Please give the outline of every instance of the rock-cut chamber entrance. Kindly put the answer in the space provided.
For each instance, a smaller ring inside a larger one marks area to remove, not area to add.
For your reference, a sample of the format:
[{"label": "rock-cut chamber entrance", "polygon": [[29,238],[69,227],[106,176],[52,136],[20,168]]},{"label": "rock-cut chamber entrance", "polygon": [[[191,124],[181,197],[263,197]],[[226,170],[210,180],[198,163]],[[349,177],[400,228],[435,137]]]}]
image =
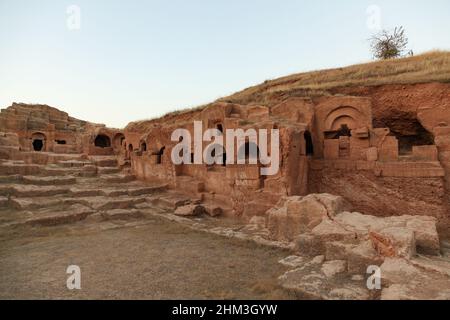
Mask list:
[{"label": "rock-cut chamber entrance", "polygon": [[34,151],[44,151],[46,136],[40,133],[34,133],[32,137],[32,147]]},{"label": "rock-cut chamber entrance", "polygon": [[105,135],[98,135],[95,139],[94,143],[96,147],[106,148],[111,147],[111,141],[109,137]]}]

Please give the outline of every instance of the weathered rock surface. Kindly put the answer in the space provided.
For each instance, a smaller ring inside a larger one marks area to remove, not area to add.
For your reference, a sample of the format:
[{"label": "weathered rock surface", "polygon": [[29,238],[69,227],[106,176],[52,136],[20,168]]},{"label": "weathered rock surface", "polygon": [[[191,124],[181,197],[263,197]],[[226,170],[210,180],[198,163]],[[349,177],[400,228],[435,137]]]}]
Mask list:
[{"label": "weathered rock surface", "polygon": [[[450,300],[450,275],[436,272],[430,272],[422,268],[415,266],[413,262],[402,258],[387,258],[381,266],[381,273],[384,289],[382,290],[381,299],[386,300]],[[446,268],[450,268],[450,263],[448,263]]]},{"label": "weathered rock surface", "polygon": [[200,205],[196,205],[192,204],[193,205],[187,205],[179,207],[175,210],[174,214],[178,216],[199,216],[206,213],[206,211],[204,207]]},{"label": "weathered rock surface", "polygon": [[139,218],[143,216],[142,212],[136,209],[111,209],[113,210],[108,210],[101,213],[102,217],[108,220],[121,219]]},{"label": "weathered rock surface", "polygon": [[[286,199],[268,212],[266,219],[270,237],[275,240],[290,241],[294,237],[295,249],[301,256],[318,256],[306,263],[299,259],[299,263],[290,266],[297,268],[280,277],[281,287],[303,298],[326,299],[363,299],[380,297],[384,299],[445,299],[449,297],[450,279],[450,261],[437,257],[440,253],[440,242],[436,227],[437,219],[429,216],[399,216],[382,218],[354,212],[339,212],[340,205],[329,206],[326,210],[321,206],[323,197],[311,194],[306,201],[301,197],[293,197]],[[352,279],[364,279],[370,266],[381,267],[382,281],[382,290],[368,291],[365,285],[355,286]],[[433,255],[424,260],[418,253]],[[339,284],[328,279],[341,278]],[[320,264],[320,270],[311,267]],[[289,266],[289,256],[285,265]],[[340,203],[338,200],[331,203]],[[327,194],[326,199],[331,199]]]},{"label": "weathered rock surface", "polygon": [[303,197],[290,197],[282,199],[277,206],[267,212],[267,225],[272,238],[279,240],[286,240],[291,241],[297,236],[302,233],[309,232],[319,225],[322,221],[333,217],[338,213],[347,209],[348,207],[344,199],[340,197],[327,194],[313,194]]}]

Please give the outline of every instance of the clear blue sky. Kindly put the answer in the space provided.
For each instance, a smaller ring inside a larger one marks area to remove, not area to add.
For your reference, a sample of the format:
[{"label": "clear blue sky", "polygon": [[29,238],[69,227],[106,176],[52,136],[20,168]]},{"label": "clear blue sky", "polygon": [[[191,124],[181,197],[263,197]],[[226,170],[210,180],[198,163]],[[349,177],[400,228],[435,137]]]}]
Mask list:
[{"label": "clear blue sky", "polygon": [[[76,117],[117,127],[123,127],[130,121],[154,117],[173,110],[203,104],[268,79],[298,72],[352,64],[371,60],[367,39],[375,32],[367,26],[368,15],[367,8],[376,4],[381,10],[381,26],[388,29],[400,24],[406,28],[410,41],[410,46],[416,54],[433,49],[450,49],[450,0],[421,1],[407,0],[348,0],[286,1],[246,0],[162,0],[158,1],[74,0],[0,0],[0,105],[3,109],[13,102],[43,103],[58,107]],[[69,16],[66,12],[68,5],[77,5],[81,10],[81,25],[79,30],[70,30],[66,23]]]}]

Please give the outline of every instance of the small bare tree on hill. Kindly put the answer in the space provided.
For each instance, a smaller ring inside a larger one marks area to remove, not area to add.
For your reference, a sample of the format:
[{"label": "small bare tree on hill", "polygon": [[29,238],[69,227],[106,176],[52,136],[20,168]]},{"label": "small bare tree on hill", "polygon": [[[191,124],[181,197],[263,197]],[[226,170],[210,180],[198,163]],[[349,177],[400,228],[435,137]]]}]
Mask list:
[{"label": "small bare tree on hill", "polygon": [[371,43],[371,47],[374,58],[384,60],[397,58],[402,56],[406,49],[408,43],[408,39],[406,35],[403,27],[396,27],[392,32],[384,30],[370,38]]}]

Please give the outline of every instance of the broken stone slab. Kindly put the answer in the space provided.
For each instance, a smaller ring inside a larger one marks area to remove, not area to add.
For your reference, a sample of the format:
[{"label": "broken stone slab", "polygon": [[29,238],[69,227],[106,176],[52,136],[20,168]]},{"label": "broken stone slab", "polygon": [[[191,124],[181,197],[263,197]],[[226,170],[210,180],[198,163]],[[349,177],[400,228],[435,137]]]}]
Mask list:
[{"label": "broken stone slab", "polygon": [[450,277],[446,274],[432,272],[413,265],[409,260],[398,258],[386,258],[385,262],[381,265],[381,273],[383,289],[381,296],[381,300],[446,300],[450,299]]},{"label": "broken stone slab", "polygon": [[178,207],[186,205],[190,203],[191,201],[190,199],[183,195],[163,195],[165,196],[161,196],[150,199],[150,202],[156,206],[158,206],[171,210],[176,210]]},{"label": "broken stone slab", "polygon": [[[387,222],[382,218],[377,217],[369,215],[365,215],[357,212],[343,212],[338,214],[337,214],[333,220],[335,222],[348,230],[350,230],[355,233],[361,238],[363,238],[368,235],[369,231],[378,231],[388,226]],[[400,226],[394,224],[390,226]]]},{"label": "broken stone slab", "polygon": [[208,204],[203,204],[202,206],[204,207],[205,211],[206,214],[212,217],[216,217],[222,215],[223,213],[223,209],[219,206]]},{"label": "broken stone slab", "polygon": [[423,216],[404,216],[406,221],[406,227],[414,232],[416,243],[417,249],[416,247],[417,252],[425,254],[436,255],[440,255],[440,242],[439,235],[437,231],[437,220],[435,217]]},{"label": "broken stone slab", "polygon": [[377,251],[373,247],[371,241],[364,241],[358,245],[353,248],[349,250],[347,259],[348,265],[348,273],[352,275],[357,274],[366,274],[368,266],[380,266],[383,262],[384,258],[380,256]]},{"label": "broken stone slab", "polygon": [[313,235],[309,234],[302,234],[297,237],[294,241],[294,250],[302,255],[309,256],[307,257],[312,257],[323,254],[325,251],[324,243],[317,237]]},{"label": "broken stone slab", "polygon": [[422,270],[439,274],[443,276],[446,276],[450,278],[450,259],[447,257],[443,257],[425,256],[419,255],[409,260],[410,264]]},{"label": "broken stone slab", "polygon": [[298,232],[311,231],[315,227],[321,223],[324,218],[328,218],[328,211],[326,207],[318,199],[315,195],[310,195],[303,197],[300,201],[294,200],[288,200],[286,205],[287,209],[288,223],[292,226],[293,223]]},{"label": "broken stone slab", "polygon": [[319,255],[315,257],[309,262],[310,265],[321,264],[325,261],[325,256],[323,255]]},{"label": "broken stone slab", "polygon": [[290,294],[300,299],[329,300],[367,300],[372,298],[364,283],[356,283],[347,278],[346,272],[339,272],[334,274],[334,276],[327,277],[322,271],[323,265],[323,259],[316,258],[317,261],[313,261],[306,263],[301,267],[287,272],[278,278],[279,285]]},{"label": "broken stone slab", "polygon": [[311,234],[319,239],[323,243],[333,241],[339,241],[347,243],[353,243],[357,240],[357,235],[353,232],[345,228],[341,225],[333,221],[334,220],[325,219],[311,231]]},{"label": "broken stone slab", "polygon": [[154,205],[148,202],[144,202],[136,204],[135,203],[135,208],[138,209],[149,209],[154,208]]},{"label": "broken stone slab", "polygon": [[102,217],[108,220],[115,220],[113,219],[123,220],[133,218],[139,218],[143,217],[143,216],[142,212],[136,209],[111,209],[113,210],[108,210],[101,213]]},{"label": "broken stone slab", "polygon": [[331,220],[335,215],[350,207],[342,197],[326,194],[311,194],[304,197],[299,196],[287,197],[283,198],[275,207],[267,211],[266,214],[268,220],[267,225],[272,239],[283,241],[293,241],[298,235],[309,232],[319,225],[325,220]]},{"label": "broken stone slab", "polygon": [[348,203],[343,197],[324,193],[321,194],[313,194],[312,197],[313,197],[323,205],[324,205],[328,213],[327,215],[331,218],[338,214],[338,213],[351,210],[351,204]]},{"label": "broken stone slab", "polygon": [[76,178],[72,176],[23,176],[23,183],[27,184],[45,186],[67,185],[74,184],[76,183]]},{"label": "broken stone slab", "polygon": [[351,250],[357,246],[353,244],[347,244],[342,242],[336,241],[332,241],[334,242],[327,242],[324,244],[325,248],[325,255],[327,260],[347,260],[348,257]]},{"label": "broken stone slab", "polygon": [[61,212],[49,213],[37,216],[26,220],[25,223],[32,226],[53,226],[62,224],[73,223],[84,219],[90,214],[94,212],[93,210],[87,207],[80,205],[73,205],[68,209]]},{"label": "broken stone slab", "polygon": [[205,209],[203,206],[199,205],[184,205],[186,206],[181,206],[176,209],[174,213],[175,215],[180,216],[198,216],[206,213]]},{"label": "broken stone slab", "polygon": [[325,275],[327,278],[331,278],[338,274],[343,273],[347,271],[347,261],[345,260],[334,260],[330,261],[327,261],[323,263],[321,270]]},{"label": "broken stone slab", "polygon": [[84,221],[87,223],[97,223],[101,222],[105,220],[102,216],[100,212],[95,212],[95,213],[88,215]]},{"label": "broken stone slab", "polygon": [[380,268],[383,286],[389,286],[393,284],[405,283],[419,277],[421,273],[420,270],[411,264],[405,259],[401,258],[386,258]]},{"label": "broken stone slab", "polygon": [[280,260],[279,259],[279,263],[285,266],[293,268],[297,268],[304,264],[304,258],[299,256],[293,255]]},{"label": "broken stone slab", "polygon": [[[334,221],[348,230],[352,230],[361,238],[365,238],[370,232],[374,232],[378,234],[383,233],[383,229],[388,230],[384,232],[390,233],[394,230],[399,237],[403,237],[408,231],[401,231],[397,228],[402,228],[412,231],[414,234],[416,250],[420,253],[438,255],[440,251],[440,246],[439,237],[436,226],[437,222],[436,218],[428,216],[409,216],[411,215],[388,217],[377,217],[363,214],[356,212],[343,212],[335,216]],[[393,233],[390,235],[396,237]]]},{"label": "broken stone slab", "polygon": [[269,231],[269,235],[271,240],[285,241],[292,241],[295,237],[297,235],[301,233],[299,230],[299,232],[293,231],[288,229],[288,222],[287,207],[282,207],[280,208],[273,208],[267,211],[266,216],[267,214],[267,228]]}]

